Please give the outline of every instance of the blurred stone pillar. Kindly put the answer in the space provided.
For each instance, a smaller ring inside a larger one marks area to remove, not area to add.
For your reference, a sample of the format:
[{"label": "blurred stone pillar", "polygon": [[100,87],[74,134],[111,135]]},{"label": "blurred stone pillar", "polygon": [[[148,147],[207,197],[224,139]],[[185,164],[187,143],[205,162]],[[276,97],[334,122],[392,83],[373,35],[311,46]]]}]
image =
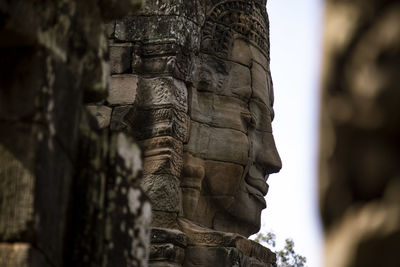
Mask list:
[{"label": "blurred stone pillar", "polygon": [[321,107],[322,111],[320,139],[320,165],[319,182],[321,214],[325,232],[325,267],[369,266],[400,266],[400,260],[397,254],[400,244],[400,112],[400,1],[390,0],[368,0],[348,1],[326,0],[322,101]]},{"label": "blurred stone pillar", "polygon": [[134,11],[142,5],[142,1],[135,0],[123,1],[76,1],[72,0],[31,2],[17,1],[0,1],[0,130],[0,267],[30,266],[34,267],[89,266],[146,266],[149,252],[149,237],[150,205],[138,187],[138,178],[141,171],[141,158],[139,149],[132,138],[122,133],[111,133],[107,128],[107,118],[103,118],[101,126],[96,125],[95,117],[88,113],[94,109],[85,104],[102,101],[108,94],[109,66],[107,62],[107,43],[103,25],[105,20],[115,19]]}]

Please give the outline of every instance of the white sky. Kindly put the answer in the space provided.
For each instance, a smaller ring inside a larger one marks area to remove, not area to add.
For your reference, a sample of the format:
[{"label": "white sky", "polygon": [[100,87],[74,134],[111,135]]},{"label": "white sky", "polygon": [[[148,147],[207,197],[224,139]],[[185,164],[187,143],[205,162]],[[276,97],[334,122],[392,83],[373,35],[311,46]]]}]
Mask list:
[{"label": "white sky", "polygon": [[271,175],[268,181],[270,188],[267,198],[267,207],[262,216],[262,232],[274,231],[277,236],[278,246],[282,246],[285,238],[292,238],[295,243],[295,251],[307,257],[307,267],[322,267],[322,240],[318,214],[317,177],[318,114],[319,86],[320,47],[321,41],[323,4],[321,0],[269,0],[267,7],[270,19],[271,59],[271,70],[274,84],[275,96],[275,119],[273,123],[274,134],[278,150],[282,159],[283,167],[280,173]]}]

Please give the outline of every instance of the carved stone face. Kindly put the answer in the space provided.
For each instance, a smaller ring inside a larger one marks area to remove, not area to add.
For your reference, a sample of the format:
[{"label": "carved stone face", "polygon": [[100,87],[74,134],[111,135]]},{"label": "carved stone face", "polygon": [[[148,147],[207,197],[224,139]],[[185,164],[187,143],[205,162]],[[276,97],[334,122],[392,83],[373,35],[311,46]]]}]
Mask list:
[{"label": "carved stone face", "polygon": [[193,87],[189,89],[189,113],[191,120],[189,141],[184,148],[184,166],[181,183],[183,211],[183,216],[193,221],[210,228],[222,231],[233,232],[248,236],[259,230],[261,212],[266,206],[264,198],[268,191],[267,179],[269,174],[279,171],[281,167],[281,161],[275,146],[271,125],[273,117],[273,91],[269,68],[269,61],[260,48],[243,38],[236,38],[230,42],[231,48],[224,58],[214,54],[201,53],[196,64],[196,70]]}]

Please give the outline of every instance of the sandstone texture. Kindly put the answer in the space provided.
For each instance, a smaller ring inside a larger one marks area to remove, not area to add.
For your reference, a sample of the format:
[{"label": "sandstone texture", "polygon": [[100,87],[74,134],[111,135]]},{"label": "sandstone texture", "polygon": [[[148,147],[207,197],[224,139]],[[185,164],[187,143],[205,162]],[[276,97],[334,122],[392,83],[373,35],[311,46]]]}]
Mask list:
[{"label": "sandstone texture", "polygon": [[[153,219],[153,231],[150,258],[150,266],[274,266],[276,261],[273,252],[248,240],[248,236],[260,230],[260,213],[266,206],[264,198],[268,191],[267,181],[269,174],[280,171],[281,161],[274,142],[271,124],[274,116],[273,107],[274,96],[269,63],[269,25],[265,0],[237,1],[220,1],[200,0],[192,1],[174,0],[162,1],[148,0],[142,10],[135,16],[128,16],[108,24],[108,28],[112,78],[117,79],[111,89],[115,88],[115,96],[109,96],[107,105],[114,107],[111,123],[120,121],[121,129],[138,140],[144,155],[142,188],[152,201]],[[113,117],[116,110],[113,97],[117,98],[120,105],[131,105],[131,109],[119,117]],[[181,236],[186,242],[176,242]]]},{"label": "sandstone texture", "polygon": [[[112,78],[108,61],[108,48],[104,22],[135,12],[143,3],[137,0],[125,1],[76,1],[72,0],[52,1],[18,1],[0,1],[0,55],[1,59],[0,84],[0,266],[10,267],[113,266],[148,266],[151,211],[150,203],[139,186],[142,163],[141,152],[138,145],[131,136],[114,131],[116,118],[120,126],[123,112],[118,109],[134,102],[137,83],[134,75],[120,78],[117,73],[126,69],[126,60],[118,66],[112,65]],[[111,49],[111,62],[127,53],[126,48]]]},{"label": "sandstone texture", "polygon": [[265,0],[203,0],[131,1],[101,0],[78,1],[72,0],[28,2],[17,1],[0,1],[1,63],[0,123],[0,265],[9,267],[24,266],[118,266],[188,267],[195,266],[248,267],[253,266],[276,267],[276,256],[268,249],[246,238],[260,229],[260,213],[266,206],[264,198],[268,191],[268,175],[280,171],[281,161],[275,146],[271,125],[273,118],[273,89],[269,64],[269,25]]},{"label": "sandstone texture", "polygon": [[320,157],[320,169],[319,182],[321,214],[325,232],[325,267],[382,266],[400,266],[400,260],[397,254],[400,243],[400,171],[399,167],[400,155],[400,114],[399,110],[400,90],[399,66],[400,58],[400,1],[333,1],[327,0],[326,4],[324,52]]}]

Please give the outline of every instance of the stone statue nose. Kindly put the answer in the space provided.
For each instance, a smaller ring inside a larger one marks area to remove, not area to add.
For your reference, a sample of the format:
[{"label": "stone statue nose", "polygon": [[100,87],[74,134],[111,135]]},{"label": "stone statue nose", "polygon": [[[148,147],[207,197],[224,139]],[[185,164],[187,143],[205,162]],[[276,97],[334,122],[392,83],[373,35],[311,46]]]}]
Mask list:
[{"label": "stone statue nose", "polygon": [[266,169],[267,174],[269,174],[276,173],[280,171],[282,167],[282,162],[278,152],[275,147],[275,150],[274,148],[273,152],[267,154],[263,160],[264,164],[264,168]]},{"label": "stone statue nose", "polygon": [[276,147],[274,139],[272,133],[264,133],[262,137],[255,142],[256,147],[254,152],[256,153],[255,157],[257,164],[263,167],[267,174],[275,173],[279,172],[282,167],[281,159]]}]

